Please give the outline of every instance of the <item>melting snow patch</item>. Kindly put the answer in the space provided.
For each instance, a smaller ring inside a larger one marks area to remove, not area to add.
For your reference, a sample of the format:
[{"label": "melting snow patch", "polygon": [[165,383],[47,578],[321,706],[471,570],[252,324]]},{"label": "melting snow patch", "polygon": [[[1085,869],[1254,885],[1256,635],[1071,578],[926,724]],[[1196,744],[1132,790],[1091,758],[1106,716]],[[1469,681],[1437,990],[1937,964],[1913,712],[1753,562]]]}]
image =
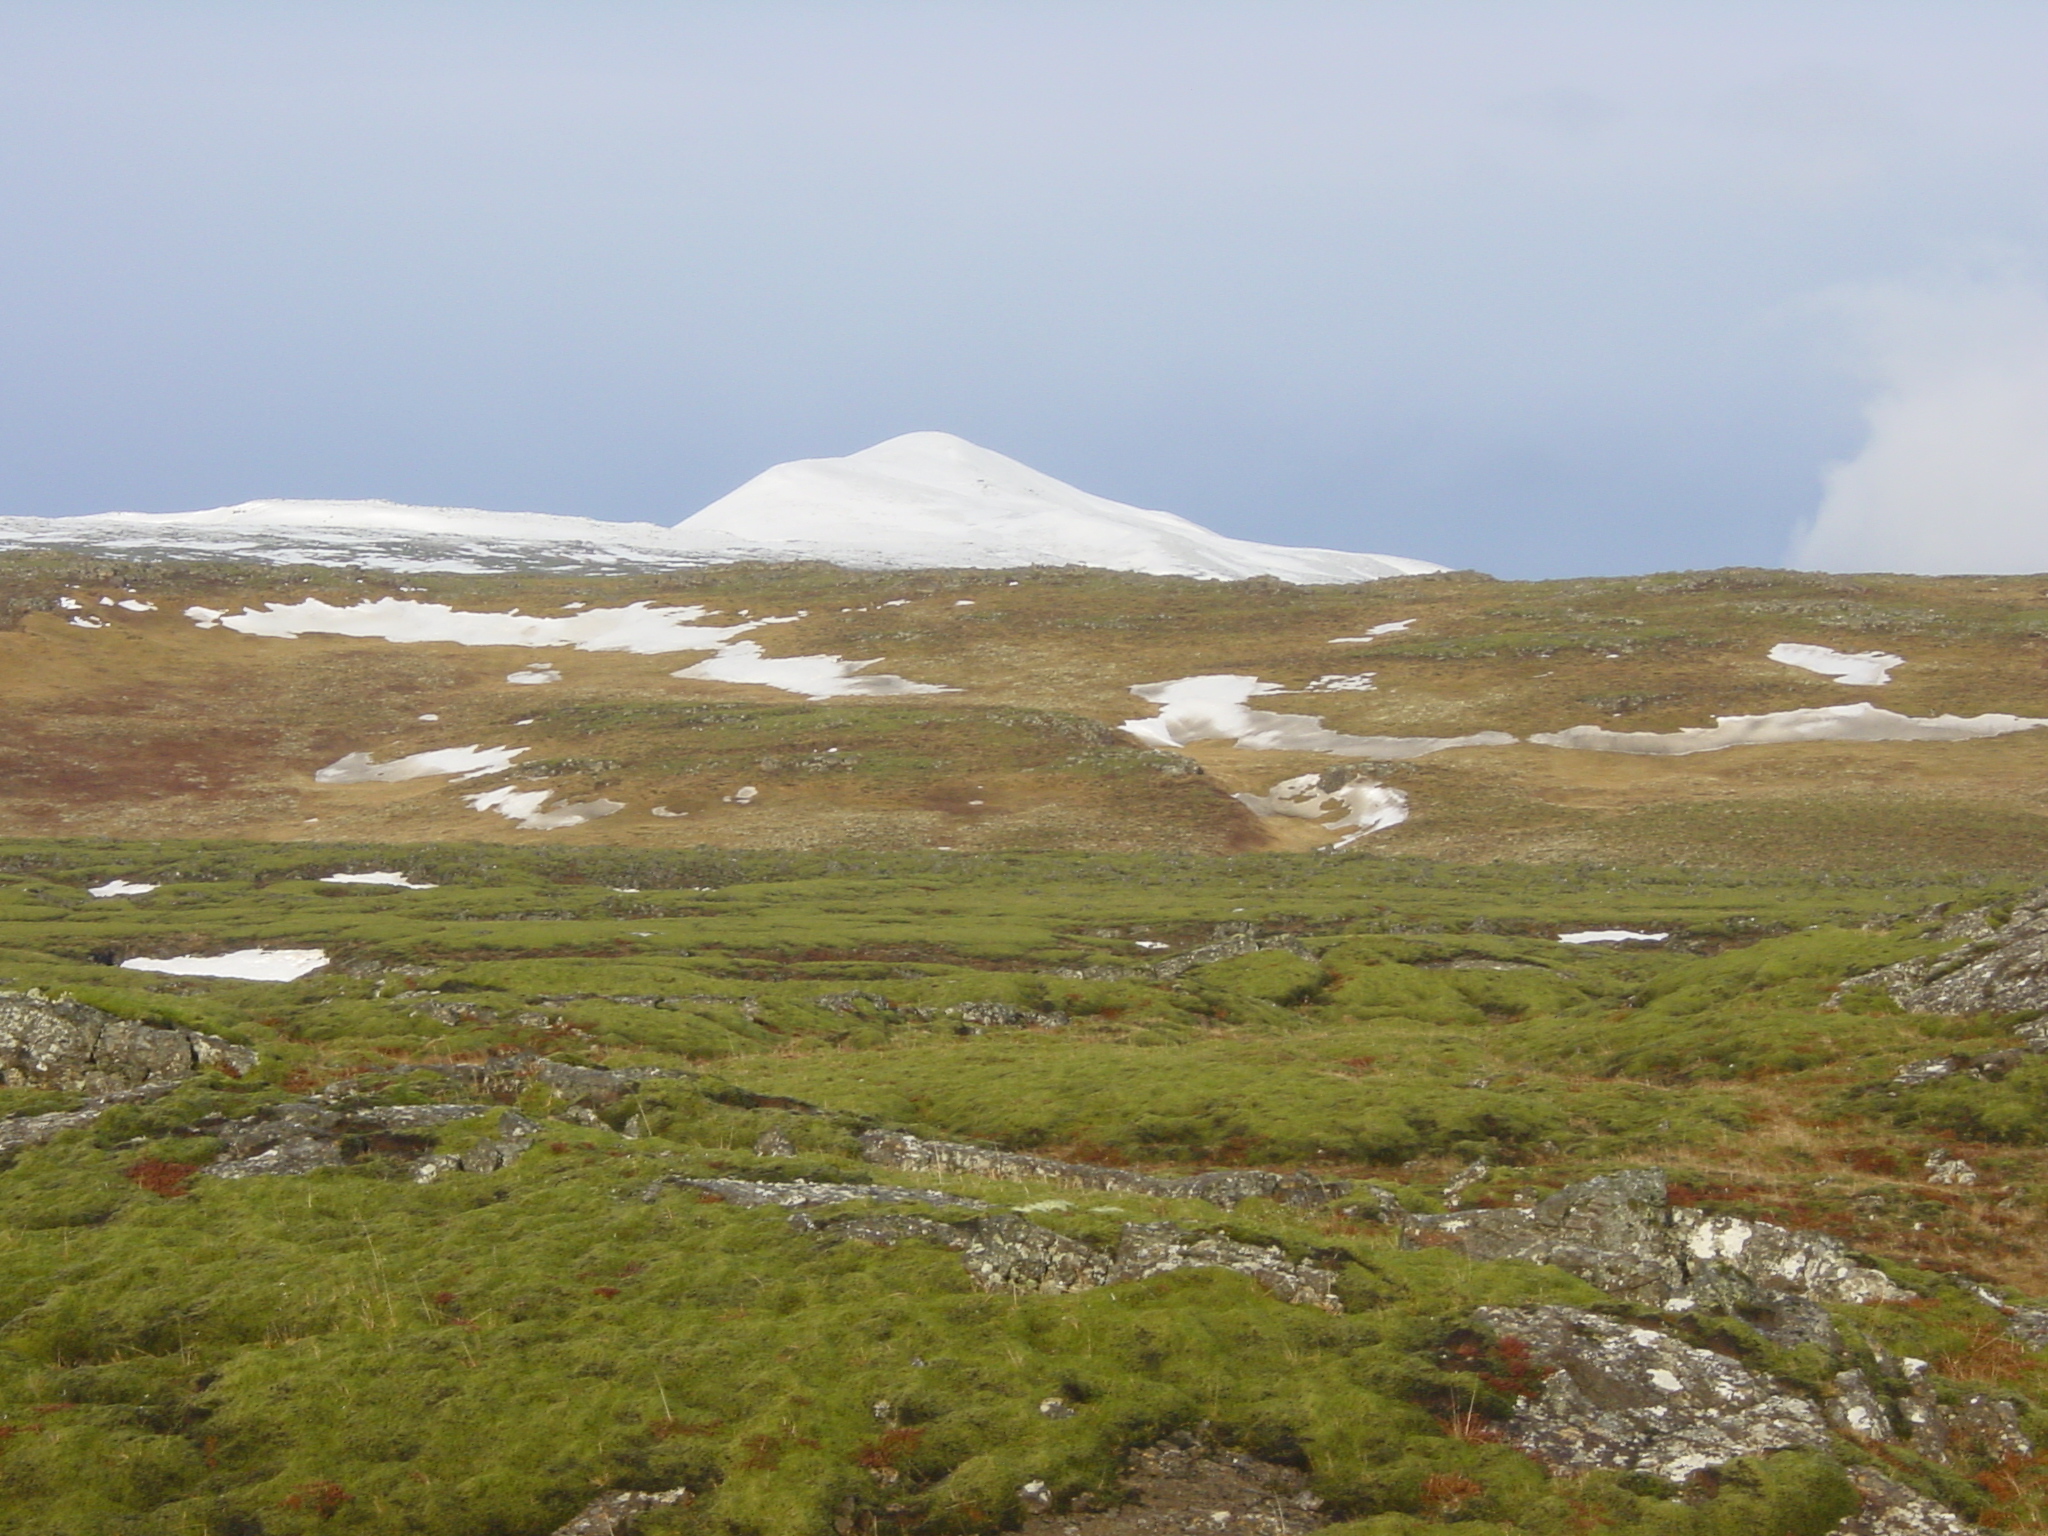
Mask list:
[{"label": "melting snow patch", "polygon": [[891,674],[859,675],[864,668],[874,665],[876,660],[848,661],[834,654],[770,658],[764,655],[759,643],[743,640],[723,648],[717,656],[671,674],[679,679],[762,685],[800,694],[815,700],[835,697],[922,694],[958,691],[949,687],[915,682]]},{"label": "melting snow patch", "polygon": [[58,597],[59,608],[69,611],[78,611],[83,607],[76,599],[67,595]]},{"label": "melting snow patch", "polygon": [[493,811],[516,822],[522,830],[557,830],[589,822],[625,809],[624,803],[603,799],[563,804],[550,811],[543,809],[553,792],[547,790],[519,791],[510,786],[463,797],[467,802],[479,811]]},{"label": "melting snow patch", "polygon": [[1322,676],[1309,683],[1301,692],[1353,692],[1376,691],[1375,673],[1350,675],[1331,674]]},{"label": "melting snow patch", "polygon": [[125,610],[138,613],[156,611],[156,604],[149,602],[130,598],[121,600],[115,605]]},{"label": "melting snow patch", "polygon": [[750,805],[760,796],[757,786],[747,785],[737,789],[730,795],[723,797],[726,802],[741,805]]},{"label": "melting snow patch", "polygon": [[250,948],[215,956],[182,956],[165,959],[137,958],[122,961],[122,968],[178,975],[279,982],[294,981],[324,967],[329,961],[324,949],[273,949]]},{"label": "melting snow patch", "polygon": [[559,682],[563,676],[557,669],[545,666],[531,666],[507,674],[505,679],[507,683],[523,685],[540,685]]},{"label": "melting snow patch", "polygon": [[1684,728],[1672,733],[1620,732],[1590,725],[1530,736],[1529,741],[1545,746],[1646,755],[1686,755],[1738,746],[1823,741],[1902,742],[1949,742],[1997,737],[2048,725],[2048,719],[1999,714],[1962,717],[1947,715],[1923,718],[1906,716],[1864,702],[1755,715],[1716,717],[1716,726]]},{"label": "melting snow patch", "polygon": [[1359,636],[1335,637],[1327,643],[1334,644],[1365,644],[1384,635],[1403,632],[1417,622],[1414,618],[1382,624],[1369,628],[1366,634]]},{"label": "melting snow patch", "polygon": [[90,629],[98,629],[107,627],[106,622],[94,616],[79,616],[75,615],[68,620],[71,625]]},{"label": "melting snow patch", "polygon": [[418,890],[439,888],[434,883],[414,883],[402,872],[385,872],[339,873],[321,877],[321,883],[373,885]]},{"label": "melting snow patch", "polygon": [[664,806],[654,806],[649,809],[652,816],[665,819],[680,819],[689,815],[688,811],[677,811]]},{"label": "melting snow patch", "polygon": [[455,775],[458,781],[505,771],[528,749],[523,747],[468,747],[436,749],[377,764],[368,753],[350,753],[312,775],[318,784],[340,785],[376,782],[401,782],[428,776]]},{"label": "melting snow patch", "polygon": [[1572,944],[1611,943],[1638,941],[1643,942],[1663,942],[1670,937],[1668,932],[1642,932],[1624,929],[1603,929],[1557,934],[1557,942]]},{"label": "melting snow patch", "polygon": [[[1306,774],[1273,784],[1264,796],[1240,794],[1235,797],[1260,815],[1292,817],[1318,821],[1329,830],[1353,829],[1330,846],[1339,850],[1368,835],[1403,823],[1410,815],[1407,797],[1397,790],[1362,779],[1325,789],[1321,775]],[[1335,820],[1321,821],[1331,811],[1342,812]]]},{"label": "melting snow patch", "polygon": [[96,898],[107,898],[145,894],[160,888],[157,884],[125,881],[117,878],[98,886],[88,888],[88,894]]},{"label": "melting snow patch", "polygon": [[1458,737],[1373,737],[1348,735],[1323,728],[1320,717],[1272,713],[1248,708],[1247,699],[1282,692],[1278,685],[1241,675],[1203,675],[1131,687],[1131,693],[1160,706],[1160,715],[1148,720],[1126,720],[1122,729],[1148,745],[1171,749],[1209,740],[1231,740],[1242,749],[1310,751],[1337,756],[1393,760],[1413,758],[1452,748],[1512,744],[1517,738],[1503,732],[1484,732]]},{"label": "melting snow patch", "polygon": [[270,604],[229,617],[204,608],[187,610],[204,628],[216,624],[245,634],[282,638],[321,634],[383,639],[395,643],[452,643],[470,646],[571,647],[586,651],[612,651],[651,655],[720,648],[737,635],[769,623],[794,621],[763,619],[732,626],[698,627],[692,622],[711,613],[703,607],[657,607],[641,601],[615,609],[592,609],[564,618],[530,617],[512,613],[458,611],[446,605],[382,597],[342,608],[311,598],[295,604]]},{"label": "melting snow patch", "polygon": [[1780,642],[1769,651],[1767,659],[1834,678],[1840,683],[1851,686],[1879,686],[1890,682],[1890,669],[1905,664],[1905,658],[1882,652],[1842,653],[1823,646]]}]

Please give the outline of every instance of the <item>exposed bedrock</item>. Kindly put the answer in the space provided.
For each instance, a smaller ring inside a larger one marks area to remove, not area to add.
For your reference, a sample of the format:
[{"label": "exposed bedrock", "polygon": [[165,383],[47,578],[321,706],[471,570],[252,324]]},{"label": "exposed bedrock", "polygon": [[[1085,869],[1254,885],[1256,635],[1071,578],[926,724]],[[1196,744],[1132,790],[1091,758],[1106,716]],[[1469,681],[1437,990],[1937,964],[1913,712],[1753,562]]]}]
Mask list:
[{"label": "exposed bedrock", "polygon": [[1622,1300],[1675,1313],[1703,1309],[1733,1312],[1780,1342],[1839,1343],[1821,1303],[1854,1304],[1912,1299],[1912,1294],[1873,1269],[1854,1263],[1839,1242],[1825,1235],[1797,1232],[1765,1222],[1671,1207],[1665,1176],[1658,1170],[1627,1170],[1571,1185],[1532,1207],[1461,1212],[1442,1216],[1407,1216],[1402,1225],[1405,1247],[1449,1246],[1475,1259],[1508,1259],[1547,1264],[1566,1270]]},{"label": "exposed bedrock", "polygon": [[1304,1208],[1325,1205],[1349,1196],[1355,1187],[1346,1181],[1326,1181],[1306,1172],[1283,1174],[1262,1170],[1214,1170],[1191,1176],[1162,1176],[1100,1165],[1070,1162],[965,1143],[930,1141],[900,1132],[870,1131],[860,1137],[861,1156],[868,1162],[897,1169],[1060,1184],[1072,1188],[1167,1198],[1200,1199],[1229,1210],[1248,1198],[1264,1198]]},{"label": "exposed bedrock", "polygon": [[149,1085],[175,1082],[211,1067],[238,1077],[256,1066],[257,1052],[196,1031],[129,1021],[79,1002],[30,992],[0,992],[0,1086],[44,1088],[102,1096]]}]

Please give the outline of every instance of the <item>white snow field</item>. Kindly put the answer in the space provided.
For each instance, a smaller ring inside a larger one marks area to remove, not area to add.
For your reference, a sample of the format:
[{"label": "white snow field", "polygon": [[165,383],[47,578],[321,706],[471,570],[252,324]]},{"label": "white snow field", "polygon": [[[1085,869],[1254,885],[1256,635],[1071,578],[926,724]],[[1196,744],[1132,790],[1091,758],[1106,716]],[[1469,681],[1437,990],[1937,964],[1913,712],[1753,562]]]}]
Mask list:
[{"label": "white snow field", "polygon": [[415,890],[427,890],[439,888],[435,883],[415,883],[405,873],[393,871],[379,871],[363,873],[337,873],[321,877],[321,883],[350,884],[393,887]]},{"label": "white snow field", "polygon": [[115,878],[98,886],[87,888],[89,895],[100,899],[146,894],[159,888],[158,884],[133,882]]},{"label": "white snow field", "polygon": [[324,949],[279,949],[249,948],[215,956],[182,956],[165,959],[135,958],[121,962],[122,968],[178,975],[275,982],[293,981],[322,968],[329,962]]},{"label": "white snow field", "polygon": [[1635,942],[1663,942],[1670,937],[1668,932],[1651,933],[1624,929],[1603,929],[1557,934],[1557,942],[1573,944]]},{"label": "white snow field", "polygon": [[845,457],[800,460],[775,466],[676,526],[676,537],[701,551],[744,552],[745,558],[822,561],[861,568],[1072,566],[1217,579],[1271,576],[1299,584],[1347,583],[1444,570],[1430,561],[1271,545],[1227,538],[1173,514],[1139,508],[1097,497],[949,433],[916,431]]},{"label": "white snow field", "polygon": [[1211,740],[1230,740],[1243,749],[1309,751],[1341,757],[1407,760],[1451,748],[1511,745],[1517,738],[1497,730],[1458,737],[1354,736],[1325,729],[1319,716],[1280,714],[1248,708],[1249,698],[1285,692],[1277,685],[1244,675],[1223,674],[1196,676],[1130,687],[1133,694],[1161,708],[1154,718],[1125,720],[1121,728],[1149,746],[1171,749]]},{"label": "white snow field", "polygon": [[424,777],[452,774],[457,782],[505,771],[530,748],[472,746],[428,750],[379,764],[366,752],[349,753],[313,774],[316,784],[341,785],[377,782],[402,782]]},{"label": "white snow field", "polygon": [[[1318,821],[1328,830],[1352,829],[1330,847],[1341,850],[1365,836],[1400,824],[1409,818],[1408,798],[1400,791],[1368,781],[1354,781],[1330,790],[1322,789],[1321,776],[1311,773],[1274,783],[1264,796],[1240,793],[1235,798],[1260,815],[1293,817]],[[1321,820],[1334,811],[1341,813],[1333,820]]]},{"label": "white snow field", "polygon": [[1834,678],[1839,683],[1850,686],[1880,686],[1890,683],[1890,669],[1906,664],[1905,658],[1882,652],[1843,653],[1824,646],[1786,642],[1774,645],[1768,653],[1768,659],[1787,665]]},{"label": "white snow field", "polygon": [[[702,607],[658,607],[642,602],[611,609],[585,609],[564,618],[456,610],[447,605],[382,597],[341,608],[312,598],[295,604],[273,604],[234,615],[196,606],[185,611],[202,628],[223,627],[247,634],[292,640],[311,633],[382,639],[395,643],[453,643],[467,646],[572,647],[579,650],[651,655],[710,650],[710,659],[673,673],[673,677],[767,686],[813,698],[948,692],[956,690],[888,674],[860,675],[881,658],[850,662],[834,654],[767,658],[760,643],[736,637],[764,627],[799,622],[807,614],[746,618],[736,624],[705,626],[694,622],[713,614]],[[533,685],[560,681],[561,672],[543,662],[507,674],[507,683]]]},{"label": "white snow field", "polygon": [[1096,497],[948,433],[916,431],[842,458],[806,459],[775,466],[673,527],[556,515],[401,505],[387,501],[260,500],[212,510],[165,514],[122,512],[55,518],[0,518],[0,548],[64,545],[136,554],[323,565],[365,565],[393,571],[611,571],[698,566],[744,560],[815,560],[861,569],[1007,568],[1037,565],[1071,566],[1216,579],[1268,576],[1299,584],[1349,583],[1445,569],[1423,560],[1264,544],[1228,538],[1182,518]]},{"label": "white snow field", "polygon": [[1755,715],[1717,716],[1714,727],[1687,727],[1671,733],[1619,732],[1588,725],[1529,736],[1530,743],[1554,747],[1646,755],[1685,755],[1742,746],[1825,741],[1890,742],[1949,742],[1990,738],[2048,726],[2048,719],[1994,713],[1968,717],[1953,716],[1910,717],[1861,702]]}]

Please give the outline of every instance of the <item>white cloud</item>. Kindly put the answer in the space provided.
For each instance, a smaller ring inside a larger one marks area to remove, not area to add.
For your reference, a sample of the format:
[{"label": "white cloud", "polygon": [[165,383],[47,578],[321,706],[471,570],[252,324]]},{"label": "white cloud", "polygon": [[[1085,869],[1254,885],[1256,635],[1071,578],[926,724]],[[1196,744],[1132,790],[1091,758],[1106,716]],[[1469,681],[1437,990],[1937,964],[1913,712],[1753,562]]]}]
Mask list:
[{"label": "white cloud", "polygon": [[1879,286],[1842,296],[1871,366],[1877,388],[1865,409],[1869,438],[1855,458],[1827,470],[1818,517],[1795,541],[1790,561],[1801,568],[1942,573],[2048,571],[2048,298],[2037,287],[2011,277],[1929,287]]}]

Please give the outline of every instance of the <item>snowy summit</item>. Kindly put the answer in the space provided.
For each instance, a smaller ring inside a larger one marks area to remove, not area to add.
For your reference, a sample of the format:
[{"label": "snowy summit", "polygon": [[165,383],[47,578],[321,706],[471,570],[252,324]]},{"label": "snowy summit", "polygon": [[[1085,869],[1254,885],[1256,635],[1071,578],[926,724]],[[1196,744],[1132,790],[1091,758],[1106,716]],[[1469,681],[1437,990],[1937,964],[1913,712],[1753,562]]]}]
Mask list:
[{"label": "snowy summit", "polygon": [[209,511],[167,514],[113,513],[61,518],[0,518],[0,548],[58,545],[155,555],[374,566],[398,571],[619,570],[697,566],[743,560],[815,560],[858,569],[1003,568],[1056,565],[1217,579],[1269,576],[1297,584],[1348,583],[1445,569],[1424,560],[1257,543],[1229,538],[1182,518],[1099,498],[948,433],[922,432],[903,435],[849,456],[794,461],[773,467],[674,527],[541,514],[408,506],[385,501],[257,501]]},{"label": "snowy summit", "polygon": [[1224,537],[1185,519],[1097,497],[949,433],[918,431],[845,457],[799,460],[773,467],[677,526],[676,537],[705,551],[745,551],[754,558],[819,560],[861,568],[1083,566],[1113,570],[1227,579],[1267,575],[1306,584],[1351,582],[1443,570],[1442,566],[1414,559],[1253,543]]}]

